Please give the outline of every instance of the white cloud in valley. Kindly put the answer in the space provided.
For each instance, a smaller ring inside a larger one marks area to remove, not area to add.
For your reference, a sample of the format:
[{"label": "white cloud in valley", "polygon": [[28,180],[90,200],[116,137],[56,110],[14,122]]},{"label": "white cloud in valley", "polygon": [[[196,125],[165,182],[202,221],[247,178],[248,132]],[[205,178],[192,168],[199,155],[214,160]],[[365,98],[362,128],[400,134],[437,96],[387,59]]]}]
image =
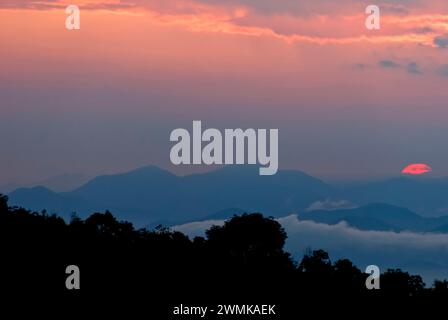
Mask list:
[{"label": "white cloud in valley", "polygon": [[[413,274],[421,274],[429,286],[435,278],[448,278],[448,234],[402,232],[364,231],[349,227],[345,222],[334,225],[329,225],[308,221],[301,221],[294,215],[278,219],[288,235],[286,250],[292,254],[296,260],[300,260],[307,248],[316,249],[323,249],[329,252],[332,260],[334,261],[340,258],[349,258],[362,270],[368,265],[374,264],[379,266],[383,271],[387,268],[400,268]],[[213,225],[222,225],[224,221],[211,221],[195,222],[173,227],[173,229],[184,233],[191,237],[198,236],[203,236],[205,231]]]}]

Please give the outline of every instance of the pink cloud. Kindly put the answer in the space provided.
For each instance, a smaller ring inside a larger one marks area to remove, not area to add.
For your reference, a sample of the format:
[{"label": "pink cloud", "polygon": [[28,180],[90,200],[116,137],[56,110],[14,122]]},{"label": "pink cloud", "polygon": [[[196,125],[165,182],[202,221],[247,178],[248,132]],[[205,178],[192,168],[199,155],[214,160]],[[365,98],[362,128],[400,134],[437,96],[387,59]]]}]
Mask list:
[{"label": "pink cloud", "polygon": [[[151,19],[162,24],[179,25],[193,32],[216,33],[256,37],[274,38],[290,43],[307,43],[317,45],[347,45],[359,43],[382,44],[415,44],[436,47],[434,39],[445,33],[448,28],[445,14],[428,14],[428,8],[416,5],[411,2],[394,10],[390,10],[393,1],[382,1],[382,31],[377,33],[366,33],[364,27],[364,4],[354,0],[342,0],[335,3],[321,0],[311,1],[273,0],[234,0],[226,2],[214,0],[80,0],[77,3],[81,9],[92,10],[128,11],[133,10],[147,13]],[[36,10],[60,9],[69,4],[69,0],[7,0],[0,3],[0,8],[16,8]],[[448,10],[448,6],[437,0],[432,0],[431,5]],[[423,25],[432,32],[423,33],[412,31]],[[402,25],[406,25],[406,29],[402,29]]]}]

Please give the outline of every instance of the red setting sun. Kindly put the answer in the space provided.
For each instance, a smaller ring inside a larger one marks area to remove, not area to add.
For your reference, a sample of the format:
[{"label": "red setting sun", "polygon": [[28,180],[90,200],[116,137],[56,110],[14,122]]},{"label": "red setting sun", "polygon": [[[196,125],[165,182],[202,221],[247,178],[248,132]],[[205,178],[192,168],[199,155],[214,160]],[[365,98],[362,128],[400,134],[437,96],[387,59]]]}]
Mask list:
[{"label": "red setting sun", "polygon": [[425,164],[417,163],[415,164],[411,164],[405,167],[402,171],[403,174],[419,175],[427,173],[432,171],[432,169],[429,165]]}]

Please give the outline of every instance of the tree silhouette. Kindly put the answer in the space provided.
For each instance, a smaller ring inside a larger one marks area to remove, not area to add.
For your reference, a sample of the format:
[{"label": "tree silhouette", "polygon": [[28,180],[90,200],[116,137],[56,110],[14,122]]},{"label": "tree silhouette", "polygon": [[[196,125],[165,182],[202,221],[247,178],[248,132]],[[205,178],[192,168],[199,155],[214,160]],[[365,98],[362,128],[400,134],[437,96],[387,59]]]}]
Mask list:
[{"label": "tree silhouette", "polygon": [[287,236],[284,230],[278,222],[272,219],[263,217],[261,214],[245,214],[241,216],[235,216],[230,220],[225,222],[223,226],[212,226],[206,233],[209,252],[219,259],[221,264],[224,264],[228,267],[233,267],[253,270],[258,269],[264,269],[274,271],[274,269],[289,269],[293,268],[293,263],[288,254],[283,249]]},{"label": "tree silhouette", "polygon": [[439,296],[448,297],[448,280],[435,280],[434,282],[433,289],[433,293],[437,296]]},{"label": "tree silhouette", "polygon": [[7,213],[8,209],[8,197],[4,195],[0,194],[0,213],[3,214]]},{"label": "tree silhouette", "polygon": [[82,273],[82,292],[135,292],[148,287],[162,301],[171,301],[189,296],[201,297],[218,296],[227,297],[227,292],[232,292],[232,297],[289,298],[314,292],[320,295],[327,292],[355,296],[370,294],[386,296],[446,296],[448,291],[448,281],[436,281],[432,288],[426,288],[422,278],[397,269],[390,269],[381,275],[381,289],[373,293],[365,288],[366,274],[362,273],[350,260],[342,259],[332,263],[329,254],[322,250],[311,251],[305,255],[297,266],[289,253],[284,250],[287,234],[278,222],[259,213],[235,216],[220,226],[214,226],[206,231],[206,236],[191,240],[184,234],[162,227],[153,230],[137,229],[129,222],[117,220],[110,212],[96,213],[84,220],[74,214],[69,224],[56,215],[32,212],[22,208],[8,207],[7,197],[0,194],[0,242],[2,246],[2,288],[6,290],[64,292],[65,267],[72,264],[79,266]]},{"label": "tree silhouette", "polygon": [[400,269],[388,269],[381,277],[381,286],[388,294],[396,296],[415,296],[421,294],[425,286],[425,284],[420,276],[416,275],[411,275],[407,272],[405,272]]}]

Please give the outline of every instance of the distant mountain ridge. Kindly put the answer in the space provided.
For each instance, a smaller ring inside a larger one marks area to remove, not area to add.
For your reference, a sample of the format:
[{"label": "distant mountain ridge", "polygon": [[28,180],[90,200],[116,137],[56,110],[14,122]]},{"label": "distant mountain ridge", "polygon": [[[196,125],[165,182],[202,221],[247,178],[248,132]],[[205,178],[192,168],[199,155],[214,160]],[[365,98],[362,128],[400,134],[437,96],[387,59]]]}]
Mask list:
[{"label": "distant mountain ridge", "polygon": [[[21,188],[9,194],[11,204],[39,211],[45,209],[50,213],[58,213],[67,219],[73,211],[84,217],[94,212],[109,210],[121,219],[129,220],[138,225],[153,225],[158,222],[169,225],[193,221],[212,219],[222,219],[243,212],[260,212],[267,216],[279,217],[291,214],[299,214],[299,217],[332,224],[343,220],[359,229],[386,230],[443,231],[447,229],[448,221],[442,226],[437,219],[423,219],[420,215],[434,216],[443,214],[443,208],[448,208],[448,179],[420,180],[405,178],[396,178],[383,181],[344,186],[331,185],[300,171],[281,170],[274,176],[259,176],[257,166],[230,166],[206,173],[178,176],[154,166],[148,166],[125,173],[97,177],[70,192],[55,192],[43,187]],[[333,203],[339,206],[342,204],[353,209],[333,208],[330,215],[329,211],[320,211],[306,212],[311,208],[318,209]]]},{"label": "distant mountain ridge", "polygon": [[63,192],[70,191],[88,182],[89,180],[89,176],[82,174],[60,174],[46,179],[22,184],[21,185],[13,184],[0,185],[0,193],[10,193],[20,188],[44,187],[52,191],[59,192]]},{"label": "distant mountain ridge", "polygon": [[161,220],[180,221],[199,219],[228,208],[243,208],[253,212],[258,211],[268,215],[277,216],[306,209],[312,203],[335,192],[334,188],[320,180],[298,171],[280,171],[274,176],[260,176],[256,166],[234,167],[227,167],[207,173],[184,176],[178,176],[154,166],[148,166],[127,173],[97,177],[80,187],[70,192],[56,193],[44,188],[21,188],[9,194],[11,203],[39,211],[45,209],[49,212],[57,212],[67,218],[74,211],[85,217],[93,211],[110,210],[119,217],[140,224],[146,224]]},{"label": "distant mountain ridge", "polygon": [[353,202],[362,205],[370,203],[387,203],[408,208],[421,215],[426,216],[439,216],[448,214],[448,178],[436,178],[430,179],[405,177],[403,176],[382,181],[361,183],[351,185],[340,188],[341,193]]},{"label": "distant mountain ridge", "polygon": [[361,230],[393,231],[396,232],[406,231],[421,232],[444,232],[445,228],[448,224],[448,216],[425,218],[420,216],[406,208],[380,203],[376,203],[356,208],[327,211],[323,210],[319,210],[303,213],[298,215],[300,220],[310,220],[321,223],[333,225],[344,221],[351,226]]}]

